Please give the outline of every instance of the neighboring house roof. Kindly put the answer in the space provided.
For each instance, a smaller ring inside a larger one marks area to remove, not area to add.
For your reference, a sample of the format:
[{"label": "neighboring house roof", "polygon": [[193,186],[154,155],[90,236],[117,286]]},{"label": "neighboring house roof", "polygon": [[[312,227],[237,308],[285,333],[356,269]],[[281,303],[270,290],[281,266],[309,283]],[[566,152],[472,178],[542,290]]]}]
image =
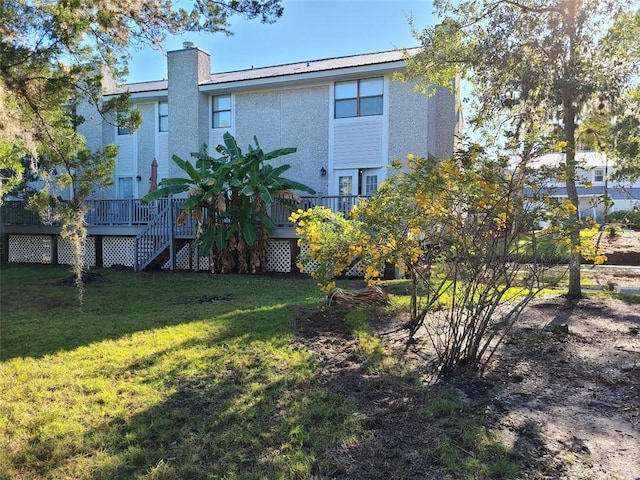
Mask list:
[{"label": "neighboring house roof", "polygon": [[[412,48],[365,54],[305,61],[281,65],[218,73],[212,73],[209,81],[199,84],[203,86],[213,86],[235,82],[241,82],[299,76],[303,74],[317,74],[352,68],[382,65],[398,62],[403,62],[407,55],[413,55],[418,52],[420,48]],[[105,93],[109,95],[122,93],[129,90],[132,94],[162,91],[168,88],[168,80],[153,81],[127,84]]]},{"label": "neighboring house roof", "polygon": [[[605,154],[599,152],[589,151],[580,151],[576,153],[576,161],[580,168],[587,169],[601,167],[608,163],[609,166],[615,166],[615,162],[611,158],[607,163],[607,158]],[[566,157],[565,153],[548,153],[534,158],[529,161],[528,166],[532,168],[539,168],[544,166],[549,167],[556,167],[565,162]]]},{"label": "neighboring house roof", "polygon": [[[605,186],[579,187],[576,188],[579,199],[580,198],[595,197],[600,197],[605,195],[605,191],[608,196],[613,200],[640,200],[640,187],[633,187],[625,188],[616,186],[614,187],[609,187],[605,190]],[[568,196],[566,187],[560,187],[552,190],[551,196],[556,197],[563,198]]]}]

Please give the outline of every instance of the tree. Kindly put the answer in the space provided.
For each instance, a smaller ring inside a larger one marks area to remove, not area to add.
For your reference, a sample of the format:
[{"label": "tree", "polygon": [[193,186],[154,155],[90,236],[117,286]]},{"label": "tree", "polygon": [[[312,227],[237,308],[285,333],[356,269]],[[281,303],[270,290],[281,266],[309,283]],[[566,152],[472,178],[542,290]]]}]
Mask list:
[{"label": "tree", "polygon": [[256,273],[265,263],[267,234],[275,230],[276,226],[268,215],[269,208],[276,198],[291,200],[296,198],[291,189],[315,194],[311,188],[282,176],[291,166],[286,164],[274,168],[267,161],[296,152],[296,148],[281,148],[265,154],[254,136],[256,149],[250,145],[248,153],[243,154],[234,137],[227,132],[224,136],[224,145],[217,146],[216,150],[222,157],[216,158],[209,156],[206,145],[197,153],[192,154],[197,159],[195,167],[190,163],[174,155],[172,159],[186,174],[188,178],[170,178],[162,180],[158,189],[142,198],[147,202],[172,194],[188,193],[188,197],[182,205],[182,212],[177,221],[181,223],[190,214],[198,221],[198,232],[196,243],[200,248],[201,255],[209,255],[211,271],[215,273]]},{"label": "tree", "polygon": [[[25,0],[6,0],[0,3],[0,172],[0,204],[8,191],[22,180],[24,173],[23,158],[31,159],[30,167],[47,186],[71,190],[71,200],[61,208],[63,230],[73,239],[76,275],[79,283],[82,269],[82,244],[86,235],[84,224],[86,196],[94,189],[110,184],[117,150],[113,144],[98,152],[87,151],[84,138],[76,132],[76,127],[85,120],[75,112],[75,105],[88,101],[106,121],[134,130],[139,126],[141,119],[138,112],[129,110],[129,99],[127,93],[102,103],[103,73],[117,80],[125,73],[129,49],[146,45],[159,47],[167,34],[194,31],[230,33],[230,18],[236,14],[248,19],[257,18],[264,22],[273,22],[283,14],[280,0],[200,0],[194,3],[157,0],[115,0],[108,2],[90,2],[70,0],[36,2]],[[34,204],[47,207],[57,196],[42,188]]]},{"label": "tree", "polygon": [[548,209],[539,202],[525,201],[521,194],[522,188],[529,188],[519,171],[508,170],[506,159],[491,160],[476,144],[458,153],[456,158],[439,162],[412,155],[408,156],[408,169],[389,178],[371,199],[356,206],[348,220],[321,208],[295,212],[291,217],[296,223],[302,251],[299,261],[301,269],[308,269],[324,289],[330,291],[335,287],[334,278],[357,259],[367,281],[376,281],[385,263],[394,263],[404,270],[411,281],[410,319],[405,326],[411,339],[420,328],[424,327],[437,355],[436,369],[442,375],[481,370],[522,310],[545,283],[545,275],[553,259],[548,256],[544,246],[557,241],[560,230],[550,229],[541,236],[534,228]]},{"label": "tree", "polygon": [[621,104],[630,102],[629,92],[637,88],[640,65],[640,1],[621,2],[612,0],[467,0],[461,1],[435,0],[435,8],[443,23],[416,33],[424,47],[419,54],[408,60],[408,75],[420,76],[426,84],[447,85],[453,77],[461,77],[469,82],[475,102],[475,111],[470,120],[472,125],[485,132],[499,125],[497,137],[506,139],[505,145],[513,153],[519,153],[525,162],[536,153],[547,150],[555,143],[566,155],[563,176],[567,186],[568,197],[574,207],[572,212],[563,219],[569,233],[572,247],[569,263],[569,298],[582,297],[580,278],[581,250],[580,230],[583,226],[579,215],[576,182],[576,149],[580,125],[585,116],[597,109],[622,110]]},{"label": "tree", "polygon": [[[26,0],[6,0],[0,6],[0,162],[0,168],[10,167],[15,173],[2,179],[0,186],[0,199],[4,196],[9,185],[19,179],[23,170],[18,161],[27,153],[33,158],[38,169],[51,169],[63,163],[81,147],[83,141],[73,135],[73,127],[80,121],[71,108],[76,101],[85,100],[97,105],[101,114],[120,112],[116,121],[127,127],[135,127],[140,118],[128,116],[126,96],[101,105],[101,79],[105,71],[116,79],[126,73],[126,64],[130,49],[147,45],[160,47],[167,34],[194,31],[230,33],[230,18],[235,14],[249,19],[258,18],[263,22],[273,22],[284,13],[279,0],[243,0],[197,1],[188,11],[189,3],[154,0],[117,0],[110,2],[83,2],[79,0],[68,0],[57,2],[34,2]],[[37,160],[43,157],[45,144],[50,155],[45,164],[37,164]],[[80,142],[73,146],[66,145],[73,142]]]}]

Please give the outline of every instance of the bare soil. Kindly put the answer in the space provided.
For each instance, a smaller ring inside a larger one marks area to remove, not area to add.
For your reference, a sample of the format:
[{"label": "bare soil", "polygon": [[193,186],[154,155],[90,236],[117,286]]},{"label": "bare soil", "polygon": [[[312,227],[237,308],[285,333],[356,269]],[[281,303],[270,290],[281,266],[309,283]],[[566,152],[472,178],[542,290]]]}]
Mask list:
[{"label": "bare soil", "polygon": [[608,256],[607,263],[609,265],[640,266],[640,232],[630,231],[623,231],[617,234],[613,235],[604,232],[600,238],[600,244],[604,249],[604,253]]},{"label": "bare soil", "polygon": [[[422,413],[434,396],[434,389],[448,388],[484,416],[486,431],[495,434],[523,465],[521,479],[640,480],[640,304],[630,304],[617,299],[589,297],[578,301],[569,301],[560,297],[544,297],[533,301],[516,324],[482,376],[434,384],[428,368],[434,352],[425,340],[407,346],[405,332],[388,333],[406,321],[401,317],[370,319],[389,356],[403,368],[403,374],[377,373],[368,368],[366,359],[357,353],[354,340],[339,311],[329,308],[313,312],[300,311],[297,320],[298,341],[315,351],[322,368],[317,388],[347,396],[354,401],[365,434],[356,445],[345,445],[331,452],[326,460],[332,467],[317,478],[354,479],[437,479],[452,478],[434,454],[446,426],[446,419],[429,419]],[[640,287],[640,271],[609,267],[597,272],[603,284],[615,280],[618,285]]]}]

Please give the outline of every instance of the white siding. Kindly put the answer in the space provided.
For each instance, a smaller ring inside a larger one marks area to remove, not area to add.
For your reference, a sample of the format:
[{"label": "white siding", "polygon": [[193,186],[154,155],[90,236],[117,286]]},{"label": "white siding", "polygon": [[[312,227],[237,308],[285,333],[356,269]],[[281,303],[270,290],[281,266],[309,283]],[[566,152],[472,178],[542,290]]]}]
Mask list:
[{"label": "white siding", "polygon": [[168,136],[167,132],[158,132],[158,144],[157,157],[156,157],[158,164],[158,175],[163,178],[167,177],[169,173],[169,164],[171,161],[169,157]]},{"label": "white siding", "polygon": [[374,119],[356,119],[356,121],[336,121],[332,124],[334,129],[333,144],[333,167],[337,169],[342,168],[355,167],[362,168],[379,167],[384,164],[383,153],[383,117],[379,116]]},{"label": "white siding", "polygon": [[117,159],[117,174],[137,174],[137,158],[135,133],[134,135],[120,135],[116,137],[116,143],[119,148]]}]

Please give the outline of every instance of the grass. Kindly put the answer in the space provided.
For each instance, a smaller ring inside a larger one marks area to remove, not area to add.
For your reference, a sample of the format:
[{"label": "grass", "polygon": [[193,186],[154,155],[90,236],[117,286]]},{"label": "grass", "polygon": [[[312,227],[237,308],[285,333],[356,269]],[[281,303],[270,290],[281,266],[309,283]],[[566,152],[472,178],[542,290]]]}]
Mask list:
[{"label": "grass", "polygon": [[513,452],[504,447],[500,441],[490,432],[483,427],[484,418],[471,403],[462,401],[451,392],[446,390],[440,390],[432,401],[423,411],[423,415],[433,420],[444,433],[440,436],[438,445],[435,453],[440,461],[455,478],[475,479],[480,478],[503,479],[512,478],[520,474],[520,466]]},{"label": "grass", "polygon": [[[349,399],[314,389],[315,362],[311,353],[292,344],[293,306],[314,307],[321,299],[312,281],[183,273],[139,274],[115,270],[102,271],[108,282],[88,285],[83,308],[78,308],[75,289],[52,284],[69,273],[62,267],[33,267],[2,265],[2,335],[0,339],[0,389],[3,393],[0,408],[0,479],[84,479],[255,478],[309,478],[324,469],[323,452],[336,445],[354,441],[358,428]],[[201,302],[206,297],[224,300]]]},{"label": "grass", "polygon": [[[70,273],[65,267],[4,265],[0,274],[1,321],[0,334],[0,480],[45,479],[294,479],[331,478],[339,466],[332,454],[367,442],[369,433],[363,430],[361,407],[347,393],[337,394],[317,388],[319,368],[313,353],[294,341],[293,323],[298,309],[315,309],[324,299],[312,280],[303,278],[196,274],[187,272],[135,273],[119,269],[97,270],[106,281],[87,285],[84,307],[78,305],[75,288],[55,284]],[[429,423],[430,438],[438,438],[437,446],[422,451],[435,466],[445,467],[453,478],[514,478],[520,469],[512,454],[484,428],[483,406],[463,402],[443,388],[428,386],[429,401],[421,414]],[[413,375],[409,367],[388,357],[369,320],[380,313],[370,309],[354,309],[340,313],[351,329],[352,355],[369,376]],[[384,311],[393,314],[407,298],[408,281],[385,282],[397,303]]]}]

